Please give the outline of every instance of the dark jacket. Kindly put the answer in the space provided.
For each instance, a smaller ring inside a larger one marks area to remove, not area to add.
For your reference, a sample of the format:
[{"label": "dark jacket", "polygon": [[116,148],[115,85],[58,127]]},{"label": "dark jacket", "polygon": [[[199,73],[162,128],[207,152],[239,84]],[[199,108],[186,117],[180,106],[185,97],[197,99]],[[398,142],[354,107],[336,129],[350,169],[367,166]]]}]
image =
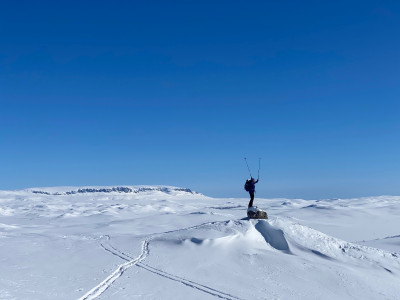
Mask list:
[{"label": "dark jacket", "polygon": [[247,184],[248,192],[250,193],[254,193],[255,191],[255,184],[258,183],[259,180],[257,179],[256,181],[253,179],[249,180],[248,180],[246,184]]}]

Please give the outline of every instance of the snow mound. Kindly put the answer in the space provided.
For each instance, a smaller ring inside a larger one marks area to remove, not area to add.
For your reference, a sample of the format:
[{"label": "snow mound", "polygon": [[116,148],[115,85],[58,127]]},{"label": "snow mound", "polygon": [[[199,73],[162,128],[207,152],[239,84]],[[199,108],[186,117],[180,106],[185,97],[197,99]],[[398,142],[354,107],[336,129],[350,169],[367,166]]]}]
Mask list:
[{"label": "snow mound", "polygon": [[[237,298],[252,298],[260,295],[260,286],[267,291],[274,290],[275,295],[266,295],[266,298],[312,298],[337,299],[337,296],[363,298],[367,292],[370,298],[379,297],[381,291],[388,298],[395,299],[400,281],[400,259],[398,254],[374,248],[362,246],[338,239],[297,223],[287,218],[276,218],[272,220],[235,220],[208,223],[183,230],[170,232],[154,237],[149,245],[151,255],[147,258],[146,263],[155,268],[188,280],[196,279],[206,286],[221,291],[232,291],[232,286],[240,286],[233,295]],[[290,286],[284,283],[291,282]],[[223,282],[218,278],[224,278]]]}]

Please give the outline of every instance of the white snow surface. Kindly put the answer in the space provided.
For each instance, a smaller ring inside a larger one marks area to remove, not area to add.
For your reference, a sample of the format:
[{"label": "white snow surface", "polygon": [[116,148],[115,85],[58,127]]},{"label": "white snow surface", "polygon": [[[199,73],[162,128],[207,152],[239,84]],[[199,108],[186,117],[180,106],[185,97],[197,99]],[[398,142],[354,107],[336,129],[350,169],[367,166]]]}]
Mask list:
[{"label": "white snow surface", "polygon": [[187,189],[165,186],[120,186],[116,187],[68,187],[36,188],[14,191],[0,191],[0,299],[216,299],[341,299],[400,299],[400,196],[386,196],[350,199],[305,200],[297,199],[255,199],[255,204],[268,212],[269,220],[250,220],[246,218],[248,198],[211,198]]}]

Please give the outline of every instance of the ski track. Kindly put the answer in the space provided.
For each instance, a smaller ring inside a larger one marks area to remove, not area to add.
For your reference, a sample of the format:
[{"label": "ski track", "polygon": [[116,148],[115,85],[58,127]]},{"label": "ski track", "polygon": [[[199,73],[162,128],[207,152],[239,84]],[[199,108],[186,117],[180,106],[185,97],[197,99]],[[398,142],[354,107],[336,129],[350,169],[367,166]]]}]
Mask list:
[{"label": "ski track", "polygon": [[[149,252],[149,240],[145,240],[142,244],[142,250],[140,254],[137,258],[130,260],[125,263],[120,265],[117,269],[102,282],[87,293],[82,297],[78,300],[89,300],[94,299],[98,297],[103,293],[120,277],[121,277],[124,272],[131,267],[137,264],[146,258]],[[101,244],[103,248],[105,246]]]},{"label": "ski track", "polygon": [[165,234],[199,228],[208,225],[228,222],[226,221],[219,221],[215,222],[209,222],[185,228],[153,234],[142,242],[142,250],[139,256],[135,258],[115,248],[110,242],[110,235],[103,236],[106,238],[106,242],[99,245],[106,251],[126,261],[126,263],[120,265],[116,270],[97,286],[92,289],[78,300],[89,300],[97,298],[102,294],[119,278],[120,278],[125,271],[133,266],[136,266],[163,277],[175,281],[213,296],[223,299],[231,300],[232,299],[242,299],[235,296],[228,294],[205,285],[171,274],[146,264],[141,263],[149,254],[149,247],[150,241],[154,238]]},{"label": "ski track", "polygon": [[[393,235],[395,236],[390,236],[379,238],[368,240],[363,240],[352,242],[356,244],[361,244],[367,242],[379,241],[386,240],[395,239],[400,238],[400,235]],[[398,252],[394,252],[391,254],[393,255],[393,253],[395,253],[395,254]]]},{"label": "ski track", "polygon": [[201,291],[209,294],[213,296],[228,300],[233,299],[242,299],[237,297],[223,292],[212,288],[180,277],[166,272],[155,268],[145,264],[140,263],[135,266],[139,267],[156,274],[174,281],[176,281],[189,287],[197,289]]},{"label": "ski track", "polygon": [[[171,274],[159,269],[157,269],[149,265],[141,263],[137,263],[136,266],[144,269],[151,272],[163,277],[173,280],[185,285],[199,290],[220,298],[225,299],[242,299],[227,293],[214,289],[210,287],[178,276]],[[131,256],[119,250],[113,246],[108,242],[108,246],[102,245],[102,247],[107,251],[118,257],[127,261],[129,261],[133,258]],[[110,250],[107,246],[111,248]]]}]

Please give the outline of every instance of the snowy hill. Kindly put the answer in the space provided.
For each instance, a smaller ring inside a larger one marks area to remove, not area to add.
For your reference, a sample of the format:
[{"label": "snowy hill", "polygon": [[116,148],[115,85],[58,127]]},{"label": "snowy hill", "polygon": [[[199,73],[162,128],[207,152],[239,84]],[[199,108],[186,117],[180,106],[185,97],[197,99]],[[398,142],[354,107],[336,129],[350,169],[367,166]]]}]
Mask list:
[{"label": "snowy hill", "polygon": [[18,191],[0,191],[0,299],[214,299],[338,299],[397,299],[400,294],[400,221],[398,217],[400,197],[390,196],[350,199],[315,200],[287,199],[256,199],[255,203],[269,212],[270,220],[248,220],[244,218],[248,199],[214,199],[183,188],[159,186],[118,186],[114,187],[73,187],[37,188]]}]

